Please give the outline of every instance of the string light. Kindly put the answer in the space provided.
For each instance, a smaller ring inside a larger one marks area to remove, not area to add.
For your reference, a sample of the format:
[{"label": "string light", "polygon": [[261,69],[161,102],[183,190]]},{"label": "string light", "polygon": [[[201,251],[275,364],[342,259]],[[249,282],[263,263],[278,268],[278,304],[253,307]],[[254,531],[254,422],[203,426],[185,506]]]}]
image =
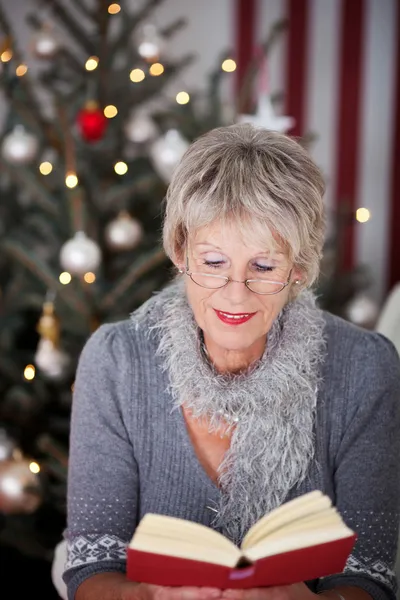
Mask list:
[{"label": "string light", "polygon": [[134,69],[130,72],[130,80],[135,83],[143,81],[144,77],[145,79],[145,74],[143,70],[138,68]]},{"label": "string light", "polygon": [[97,67],[99,62],[99,58],[96,56],[92,56],[88,58],[85,64],[85,66],[86,70],[91,71],[95,70]]},{"label": "string light", "polygon": [[222,70],[223,70],[226,72],[231,72],[235,71],[237,66],[235,61],[232,59],[227,59],[225,60],[224,60],[221,66]]},{"label": "string light", "polygon": [[28,70],[28,68],[26,64],[20,64],[16,69],[16,74],[19,78],[20,77],[26,74]]},{"label": "string light", "polygon": [[71,189],[77,186],[78,182],[78,178],[76,174],[72,172],[68,172],[66,176],[65,181],[66,186]]},{"label": "string light", "polygon": [[43,161],[39,166],[39,170],[42,175],[48,175],[52,172],[53,168],[53,167],[52,163],[48,161]]},{"label": "string light", "polygon": [[1,53],[0,58],[1,62],[5,63],[10,61],[13,55],[13,53],[11,49],[6,49]]},{"label": "string light", "polygon": [[115,164],[114,168],[115,172],[119,175],[125,175],[128,170],[128,166],[125,162],[121,161],[119,161]]},{"label": "string light", "polygon": [[72,277],[70,273],[68,272],[62,272],[59,276],[59,280],[61,284],[66,285],[70,283],[72,279]]},{"label": "string light", "polygon": [[87,272],[84,276],[84,281],[89,284],[94,283],[96,279],[96,277],[94,273],[92,272]]},{"label": "string light", "polygon": [[104,109],[104,111],[103,111],[106,118],[111,118],[115,117],[118,113],[118,109],[113,105],[107,105]]},{"label": "string light", "polygon": [[160,63],[155,63],[151,65],[149,71],[151,76],[157,76],[161,75],[164,71],[164,66]]},{"label": "string light", "polygon": [[36,371],[34,365],[30,364],[26,366],[24,370],[24,375],[25,379],[29,381],[34,379]]},{"label": "string light", "polygon": [[358,222],[363,223],[367,222],[370,219],[371,215],[370,211],[366,208],[358,208],[356,212],[356,218]]},{"label": "string light", "polygon": [[34,461],[33,461],[29,464],[29,468],[32,473],[37,474],[41,471],[40,467],[38,463]]},{"label": "string light", "polygon": [[121,6],[117,3],[113,3],[109,5],[108,9],[108,13],[113,15],[119,13],[121,9]]},{"label": "string light", "polygon": [[181,91],[176,96],[176,102],[181,105],[186,104],[189,102],[190,98],[189,94],[187,92]]}]

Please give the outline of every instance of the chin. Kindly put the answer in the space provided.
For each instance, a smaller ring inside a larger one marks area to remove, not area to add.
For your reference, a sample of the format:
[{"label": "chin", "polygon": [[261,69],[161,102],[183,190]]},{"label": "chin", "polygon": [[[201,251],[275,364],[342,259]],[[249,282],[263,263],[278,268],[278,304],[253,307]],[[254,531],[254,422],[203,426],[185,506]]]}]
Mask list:
[{"label": "chin", "polygon": [[216,331],[213,327],[209,332],[210,337],[213,339],[214,343],[228,351],[245,351],[254,345],[258,341],[259,337],[243,331],[238,330],[229,332]]}]

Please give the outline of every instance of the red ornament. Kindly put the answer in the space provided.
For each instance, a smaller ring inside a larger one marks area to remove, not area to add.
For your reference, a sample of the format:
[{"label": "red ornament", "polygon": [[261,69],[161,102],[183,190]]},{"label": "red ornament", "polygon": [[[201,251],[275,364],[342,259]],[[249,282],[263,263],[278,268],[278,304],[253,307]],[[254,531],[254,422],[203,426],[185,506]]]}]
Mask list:
[{"label": "red ornament", "polygon": [[104,115],[97,102],[93,101],[90,101],[85,104],[84,108],[80,110],[77,116],[77,124],[83,139],[88,142],[95,142],[101,140],[107,127],[107,119]]}]

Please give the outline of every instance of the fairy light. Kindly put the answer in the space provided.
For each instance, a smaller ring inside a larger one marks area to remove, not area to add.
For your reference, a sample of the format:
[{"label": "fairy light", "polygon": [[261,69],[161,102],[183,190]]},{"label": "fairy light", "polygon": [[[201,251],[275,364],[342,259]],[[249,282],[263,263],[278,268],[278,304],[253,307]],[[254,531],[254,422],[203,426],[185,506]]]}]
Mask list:
[{"label": "fairy light", "polygon": [[29,468],[32,473],[37,474],[41,471],[40,467],[38,463],[34,461],[33,461],[29,464]]},{"label": "fairy light", "polygon": [[116,106],[112,105],[107,105],[104,109],[104,111],[103,111],[106,118],[113,118],[118,114],[118,110]]},{"label": "fairy light", "polygon": [[130,73],[130,80],[135,83],[137,83],[143,81],[145,77],[145,74],[143,70],[138,68],[134,68]]},{"label": "fairy light", "polygon": [[149,71],[151,76],[157,76],[161,75],[164,71],[164,66],[160,63],[156,62],[158,63],[153,63],[150,67]]},{"label": "fairy light", "polygon": [[13,55],[13,53],[11,49],[6,49],[1,53],[0,58],[1,62],[5,63],[10,61]]},{"label": "fairy light", "polygon": [[49,175],[52,171],[53,170],[53,166],[51,162],[47,161],[43,161],[39,166],[39,170],[41,174],[45,176]]},{"label": "fairy light", "polygon": [[118,3],[113,3],[109,5],[108,9],[108,13],[112,15],[120,13],[121,7]]},{"label": "fairy light", "polygon": [[370,220],[371,215],[370,211],[366,208],[358,208],[356,212],[356,220],[361,223],[364,223]]},{"label": "fairy light", "polygon": [[61,284],[66,285],[70,283],[72,279],[72,277],[70,273],[65,271],[66,272],[62,272],[59,276],[59,280]]},{"label": "fairy light", "polygon": [[180,91],[176,96],[176,102],[179,104],[183,105],[188,103],[190,99],[190,97],[188,93],[184,91]]},{"label": "fairy light", "polygon": [[114,168],[115,172],[119,175],[125,175],[128,170],[128,165],[123,161],[119,161],[115,164]]},{"label": "fairy light", "polygon": [[92,272],[87,272],[84,276],[84,281],[89,284],[94,283],[96,279],[96,277],[94,273]]},{"label": "fairy light", "polygon": [[28,69],[28,68],[26,64],[20,64],[16,69],[16,75],[19,77],[21,77],[27,73]]},{"label": "fairy light", "polygon": [[34,365],[30,364],[26,366],[24,370],[24,375],[25,379],[29,381],[34,379],[36,372]]},{"label": "fairy light", "polygon": [[99,58],[96,56],[92,56],[88,58],[85,64],[85,66],[86,70],[91,71],[95,70],[97,67],[99,62]]},{"label": "fairy light", "polygon": [[222,70],[226,72],[231,72],[235,71],[237,67],[236,62],[232,59],[228,59],[224,60],[221,66]]},{"label": "fairy light", "polygon": [[76,187],[78,183],[78,178],[75,172],[70,172],[66,174],[65,182],[66,186],[71,189]]}]

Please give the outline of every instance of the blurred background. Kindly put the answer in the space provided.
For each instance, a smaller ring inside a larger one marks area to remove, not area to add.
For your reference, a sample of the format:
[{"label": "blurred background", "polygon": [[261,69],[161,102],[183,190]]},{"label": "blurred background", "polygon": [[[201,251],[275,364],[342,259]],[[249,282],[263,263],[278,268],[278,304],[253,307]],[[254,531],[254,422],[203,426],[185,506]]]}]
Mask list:
[{"label": "blurred background", "polygon": [[101,323],[123,319],[170,280],[173,273],[160,245],[163,199],[174,168],[191,141],[211,128],[245,120],[293,135],[308,148],[326,175],[328,227],[321,276],[315,289],[322,307],[362,327],[383,331],[400,347],[400,170],[397,162],[400,155],[400,0],[125,0],[0,0],[0,566],[9,573],[16,565],[28,576],[15,581],[14,598],[22,597],[36,580],[45,598],[58,598],[50,579],[51,560],[64,527],[69,420],[76,364],[84,342]]}]

